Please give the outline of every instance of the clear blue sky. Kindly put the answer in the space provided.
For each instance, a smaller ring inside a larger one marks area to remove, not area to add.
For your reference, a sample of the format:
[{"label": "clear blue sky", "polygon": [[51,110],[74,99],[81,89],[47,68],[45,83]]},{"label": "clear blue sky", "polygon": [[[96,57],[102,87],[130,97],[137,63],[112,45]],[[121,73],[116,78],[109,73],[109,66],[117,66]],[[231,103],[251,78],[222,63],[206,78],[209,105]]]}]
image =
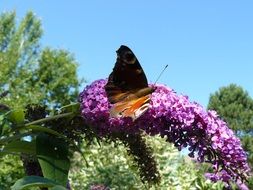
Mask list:
[{"label": "clear blue sky", "polygon": [[253,1],[221,0],[204,1],[186,0],[177,1],[161,0],[154,1],[138,0],[119,1],[115,0],[100,1],[96,0],[88,1],[77,0],[73,1],[31,0],[0,0],[0,11],[16,10],[19,19],[23,17],[28,10],[33,10],[42,21],[44,34],[41,42],[43,46],[49,46],[57,48],[64,48],[74,53],[75,57],[80,64],[78,74],[91,82],[96,79],[105,78],[109,75],[114,65],[116,57],[115,51],[122,44],[129,46],[137,56],[150,82],[155,81],[163,67],[168,63],[168,69],[159,81],[169,86],[179,93],[188,95],[190,99],[198,102],[204,106],[208,103],[209,95],[223,86],[233,83],[240,85],[253,97]]}]

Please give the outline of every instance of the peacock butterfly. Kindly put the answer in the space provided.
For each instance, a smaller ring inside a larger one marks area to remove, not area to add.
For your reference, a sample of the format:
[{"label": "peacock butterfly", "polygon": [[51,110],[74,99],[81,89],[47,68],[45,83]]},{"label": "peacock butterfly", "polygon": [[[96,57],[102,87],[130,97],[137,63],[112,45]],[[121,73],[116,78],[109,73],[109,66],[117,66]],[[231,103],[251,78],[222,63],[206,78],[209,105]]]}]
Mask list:
[{"label": "peacock butterfly", "polygon": [[116,51],[117,55],[117,59],[114,67],[112,72],[109,76],[108,82],[105,86],[105,90],[109,101],[113,105],[110,111],[110,117],[130,117],[134,120],[141,116],[144,112],[148,110],[150,99],[150,95],[155,91],[155,87],[149,87],[147,81],[145,74],[139,62],[133,52],[126,46],[123,45]]}]

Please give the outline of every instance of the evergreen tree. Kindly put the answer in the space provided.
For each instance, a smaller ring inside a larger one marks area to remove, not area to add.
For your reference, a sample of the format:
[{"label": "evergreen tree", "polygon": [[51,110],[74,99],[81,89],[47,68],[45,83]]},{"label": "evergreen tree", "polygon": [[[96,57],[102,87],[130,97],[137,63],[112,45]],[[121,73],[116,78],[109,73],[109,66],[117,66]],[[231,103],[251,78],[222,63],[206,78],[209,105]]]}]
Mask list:
[{"label": "evergreen tree", "polygon": [[[253,99],[249,96],[248,92],[241,87],[234,84],[230,84],[229,86],[220,88],[219,90],[213,94],[211,94],[208,106],[208,109],[212,109],[216,110],[221,117],[228,123],[230,127],[236,134],[240,138],[243,145],[244,150],[248,152],[248,160],[252,168],[253,166]],[[250,182],[250,186],[253,187],[253,181],[251,178]]]}]

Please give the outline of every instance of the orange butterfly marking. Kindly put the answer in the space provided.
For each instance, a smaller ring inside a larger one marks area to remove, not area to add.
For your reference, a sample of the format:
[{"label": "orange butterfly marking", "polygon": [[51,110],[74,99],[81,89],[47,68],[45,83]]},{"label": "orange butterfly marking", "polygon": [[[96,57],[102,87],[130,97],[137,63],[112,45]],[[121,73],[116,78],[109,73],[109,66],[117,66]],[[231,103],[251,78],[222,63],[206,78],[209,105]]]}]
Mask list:
[{"label": "orange butterfly marking", "polygon": [[147,95],[136,99],[124,101],[119,102],[113,105],[113,106],[110,110],[110,116],[113,117],[117,117],[121,116],[126,117],[130,117],[134,120],[141,116],[149,107],[150,95]]}]

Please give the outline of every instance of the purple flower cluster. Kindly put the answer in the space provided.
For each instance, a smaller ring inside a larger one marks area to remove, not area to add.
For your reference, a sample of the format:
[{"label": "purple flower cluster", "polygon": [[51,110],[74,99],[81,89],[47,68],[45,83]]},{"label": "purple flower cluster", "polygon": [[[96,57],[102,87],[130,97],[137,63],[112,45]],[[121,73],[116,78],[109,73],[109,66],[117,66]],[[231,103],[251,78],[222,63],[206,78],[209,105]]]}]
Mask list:
[{"label": "purple flower cluster", "polygon": [[227,124],[219,118],[215,111],[207,111],[200,105],[194,102],[190,102],[187,96],[180,95],[176,94],[173,90],[163,85],[156,85],[156,91],[152,93],[151,97],[150,108],[140,117],[134,121],[130,118],[114,118],[110,117],[109,110],[112,105],[108,102],[104,87],[107,81],[105,80],[98,80],[86,87],[80,95],[81,109],[82,115],[88,124],[95,127],[100,135],[104,136],[111,133],[122,131],[132,133],[138,133],[140,129],[151,135],[160,135],[176,146],[180,150],[187,147],[190,152],[188,156],[196,158],[200,162],[210,162],[213,166],[213,173],[205,175],[214,181],[221,180],[228,183],[231,180],[237,181],[239,179],[243,181],[249,173],[250,169],[247,163],[246,154],[242,148],[240,141],[234,134],[232,130],[228,128]]}]

